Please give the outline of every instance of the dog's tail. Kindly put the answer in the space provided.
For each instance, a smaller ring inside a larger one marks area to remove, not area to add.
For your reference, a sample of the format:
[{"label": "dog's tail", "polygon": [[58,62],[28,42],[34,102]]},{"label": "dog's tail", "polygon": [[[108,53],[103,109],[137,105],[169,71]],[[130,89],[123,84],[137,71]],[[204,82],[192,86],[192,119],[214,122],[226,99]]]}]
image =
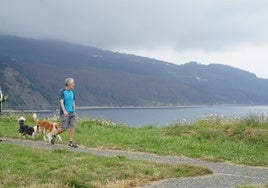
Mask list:
[{"label": "dog's tail", "polygon": [[39,125],[38,119],[37,118],[37,114],[35,113],[34,112],[33,116],[32,116],[36,124]]}]

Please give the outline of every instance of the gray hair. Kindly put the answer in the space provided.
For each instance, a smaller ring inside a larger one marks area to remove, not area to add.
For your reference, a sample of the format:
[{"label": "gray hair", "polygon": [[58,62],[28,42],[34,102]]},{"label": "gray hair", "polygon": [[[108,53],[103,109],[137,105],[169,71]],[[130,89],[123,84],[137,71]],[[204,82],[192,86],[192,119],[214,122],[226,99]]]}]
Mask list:
[{"label": "gray hair", "polygon": [[65,80],[65,84],[66,86],[75,81],[74,80],[73,78],[66,78]]}]

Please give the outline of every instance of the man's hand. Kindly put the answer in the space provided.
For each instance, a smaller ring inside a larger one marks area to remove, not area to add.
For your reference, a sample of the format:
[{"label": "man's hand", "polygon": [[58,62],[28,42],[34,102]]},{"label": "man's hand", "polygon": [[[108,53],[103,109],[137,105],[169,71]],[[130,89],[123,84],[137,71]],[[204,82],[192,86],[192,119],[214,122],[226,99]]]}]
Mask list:
[{"label": "man's hand", "polygon": [[68,117],[69,115],[67,111],[64,111],[64,116]]},{"label": "man's hand", "polygon": [[10,95],[6,95],[5,97],[4,95],[4,100],[7,100],[9,96]]}]

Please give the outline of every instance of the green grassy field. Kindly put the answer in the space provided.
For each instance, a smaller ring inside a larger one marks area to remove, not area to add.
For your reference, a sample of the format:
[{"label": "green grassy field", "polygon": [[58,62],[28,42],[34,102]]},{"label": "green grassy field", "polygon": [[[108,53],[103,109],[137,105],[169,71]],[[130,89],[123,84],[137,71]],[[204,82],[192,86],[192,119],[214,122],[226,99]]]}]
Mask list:
[{"label": "green grassy field", "polygon": [[268,188],[268,183],[264,185],[259,185],[255,186],[251,185],[245,186],[239,186],[236,188]]},{"label": "green grassy field", "polygon": [[70,187],[128,187],[135,186],[152,181],[162,179],[173,177],[197,176],[212,173],[208,169],[187,165],[172,165],[148,162],[144,161],[130,160],[123,156],[109,157],[104,157],[80,152],[73,152],[66,150],[54,150],[50,151],[10,145],[8,144],[1,144],[0,182],[0,186],[7,187]]},{"label": "green grassy field", "polygon": [[93,120],[85,120],[78,123],[76,141],[81,144],[92,147],[102,147],[114,149],[131,150],[154,153],[162,155],[173,155],[193,157],[214,161],[230,161],[235,163],[256,166],[268,166],[268,121],[262,117],[250,116],[240,120],[223,120],[216,118],[199,120],[188,125],[182,124],[177,124],[172,126],[160,128],[153,126],[137,128],[122,126],[103,121]]},{"label": "green grassy field", "polygon": [[[242,119],[224,119],[216,117],[205,119],[200,119],[194,122],[182,124],[179,123],[172,126],[159,128],[152,126],[137,128],[116,124],[105,120],[83,119],[78,119],[75,137],[75,142],[81,146],[127,150],[155,153],[162,155],[172,155],[194,157],[214,161],[230,161],[235,163],[256,166],[268,166],[268,120],[262,115],[256,116],[250,115]],[[113,158],[102,157],[81,153],[73,153],[65,150],[47,151],[40,150],[19,146],[13,146],[1,144],[1,153],[4,153],[0,164],[1,172],[1,184],[8,185],[16,187],[21,186],[26,186],[27,180],[23,180],[29,176],[36,176],[31,181],[31,186],[45,184],[62,187],[92,187],[111,186],[118,187],[119,183],[122,187],[135,186],[147,182],[171,177],[203,175],[211,172],[206,169],[189,166],[176,166],[129,160],[124,157],[120,156]],[[18,132],[17,115],[0,116],[0,137],[18,138]],[[67,144],[68,138],[68,132],[62,133],[63,143]],[[27,119],[27,125],[34,125],[30,115]],[[42,140],[41,135],[35,140]],[[25,183],[20,184],[21,181],[25,181]],[[33,161],[36,165],[32,166]]]}]

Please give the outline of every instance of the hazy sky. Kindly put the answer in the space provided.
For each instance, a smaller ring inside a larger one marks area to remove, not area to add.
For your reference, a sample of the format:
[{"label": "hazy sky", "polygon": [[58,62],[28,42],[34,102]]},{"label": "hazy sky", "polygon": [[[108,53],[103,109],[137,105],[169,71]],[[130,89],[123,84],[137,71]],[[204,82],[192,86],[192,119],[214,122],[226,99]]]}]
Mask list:
[{"label": "hazy sky", "polygon": [[233,66],[254,73],[259,77],[268,78],[268,0],[151,0],[0,0],[0,34],[6,34],[32,38],[55,38],[84,44],[104,49],[135,54],[163,60],[178,64],[183,64],[190,61],[196,61],[202,64],[220,63]]}]

